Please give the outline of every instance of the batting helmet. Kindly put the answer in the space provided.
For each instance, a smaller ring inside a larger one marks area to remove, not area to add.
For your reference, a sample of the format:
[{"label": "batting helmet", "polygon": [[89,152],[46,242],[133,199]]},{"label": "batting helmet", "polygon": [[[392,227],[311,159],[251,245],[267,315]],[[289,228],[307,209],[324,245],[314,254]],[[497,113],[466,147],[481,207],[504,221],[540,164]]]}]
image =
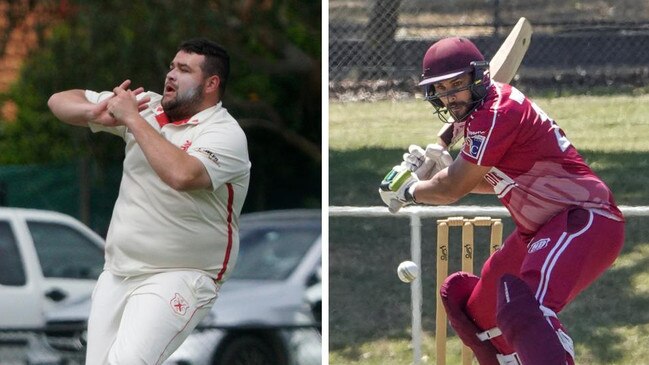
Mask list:
[{"label": "batting helmet", "polygon": [[[470,40],[460,37],[452,37],[443,39],[433,44],[426,52],[423,61],[422,81],[418,84],[424,87],[425,99],[435,107],[440,118],[445,121],[440,112],[444,113],[447,111],[439,96],[435,92],[434,83],[450,79],[465,73],[472,73],[472,81],[466,88],[471,90],[474,107],[470,110],[472,111],[487,94],[487,88],[490,83],[488,71],[488,64],[480,51]],[[460,118],[466,116],[454,116],[457,122]],[[461,90],[453,90],[456,92]]]},{"label": "batting helmet", "polygon": [[472,62],[481,61],[485,60],[484,56],[471,41],[465,38],[457,37],[443,39],[433,44],[427,51],[423,60],[423,66],[422,81],[418,84],[421,86],[426,85],[455,77],[461,74],[473,71]]}]

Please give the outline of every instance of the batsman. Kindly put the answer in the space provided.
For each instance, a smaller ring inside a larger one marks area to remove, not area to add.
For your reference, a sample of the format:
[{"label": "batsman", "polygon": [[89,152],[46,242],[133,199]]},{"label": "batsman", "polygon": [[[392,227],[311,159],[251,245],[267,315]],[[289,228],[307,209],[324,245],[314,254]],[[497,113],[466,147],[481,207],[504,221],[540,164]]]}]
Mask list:
[{"label": "batsman", "polygon": [[[491,79],[488,64],[479,49],[468,39],[456,37],[443,39],[433,44],[424,55],[421,83],[425,96],[442,120],[453,123],[436,143],[426,147],[410,146],[402,163],[387,174],[379,189],[382,199],[393,213],[410,204],[446,205],[457,201],[469,193],[495,194],[509,212],[516,228],[506,239],[502,247],[486,261],[479,277],[463,272],[454,273],[445,280],[440,293],[451,325],[464,343],[471,348],[481,365],[515,364],[534,365],[574,365],[575,357],[573,341],[559,319],[559,313],[612,264],[622,249],[624,237],[624,219],[609,188],[590,168],[557,124],[537,105],[514,87]],[[457,156],[453,161],[446,147],[462,137],[464,142]]]}]

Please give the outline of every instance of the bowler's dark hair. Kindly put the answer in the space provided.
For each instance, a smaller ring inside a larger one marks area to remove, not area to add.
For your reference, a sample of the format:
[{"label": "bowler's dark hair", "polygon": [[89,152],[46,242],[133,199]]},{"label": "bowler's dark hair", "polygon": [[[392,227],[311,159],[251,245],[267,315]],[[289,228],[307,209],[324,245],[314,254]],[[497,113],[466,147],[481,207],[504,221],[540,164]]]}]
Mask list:
[{"label": "bowler's dark hair", "polygon": [[225,90],[230,70],[230,59],[226,50],[218,44],[206,38],[197,38],[184,41],[179,47],[178,51],[183,51],[189,53],[204,55],[205,59],[201,67],[201,68],[205,76],[217,75],[220,79],[220,96],[223,97]]}]

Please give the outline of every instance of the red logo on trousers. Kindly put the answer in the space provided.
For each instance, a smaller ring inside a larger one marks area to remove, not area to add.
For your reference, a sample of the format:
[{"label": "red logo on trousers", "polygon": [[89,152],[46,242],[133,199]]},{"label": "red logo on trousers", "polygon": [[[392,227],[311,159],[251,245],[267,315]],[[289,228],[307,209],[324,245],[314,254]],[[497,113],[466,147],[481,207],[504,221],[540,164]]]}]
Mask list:
[{"label": "red logo on trousers", "polygon": [[189,306],[188,302],[179,294],[175,292],[175,296],[172,299],[170,303],[172,308],[174,312],[178,314],[183,315],[185,314]]}]

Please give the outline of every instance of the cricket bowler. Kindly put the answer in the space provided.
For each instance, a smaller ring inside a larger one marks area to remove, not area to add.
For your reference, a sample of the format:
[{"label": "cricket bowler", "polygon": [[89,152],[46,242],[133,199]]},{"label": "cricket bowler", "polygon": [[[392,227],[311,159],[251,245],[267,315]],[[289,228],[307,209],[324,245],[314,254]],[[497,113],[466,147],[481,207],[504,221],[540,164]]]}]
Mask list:
[{"label": "cricket bowler", "polygon": [[106,239],[104,271],[100,276],[93,294],[88,329],[87,365],[146,365],[160,364],[174,352],[212,307],[221,286],[236,263],[239,241],[239,217],[248,189],[250,170],[246,136],[237,122],[221,104],[229,73],[229,57],[224,48],[206,39],[192,39],[181,44],[167,72],[162,96],[139,88],[131,91],[128,79],[108,93],[85,90],[68,90],[51,95],[48,105],[55,116],[65,123],[88,127],[94,132],[109,132],[125,141],[125,156],[121,183]]},{"label": "cricket bowler", "polygon": [[500,249],[487,260],[479,277],[463,272],[454,273],[445,280],[440,294],[451,325],[466,346],[471,348],[481,365],[515,364],[534,365],[575,365],[573,341],[559,319],[558,314],[610,266],[618,256],[623,246],[625,222],[609,188],[588,166],[562,130],[541,108],[512,86],[490,79],[488,64],[476,46],[466,38],[453,37],[440,40],[428,49],[423,59],[422,87],[426,98],[443,120],[453,119],[453,134],[461,133],[464,143],[454,161],[444,147],[458,136],[452,135],[425,149],[414,145],[404,156],[404,162],[389,172],[378,191],[392,212],[408,204],[448,205],[470,193],[495,194],[510,213],[515,227]]}]

